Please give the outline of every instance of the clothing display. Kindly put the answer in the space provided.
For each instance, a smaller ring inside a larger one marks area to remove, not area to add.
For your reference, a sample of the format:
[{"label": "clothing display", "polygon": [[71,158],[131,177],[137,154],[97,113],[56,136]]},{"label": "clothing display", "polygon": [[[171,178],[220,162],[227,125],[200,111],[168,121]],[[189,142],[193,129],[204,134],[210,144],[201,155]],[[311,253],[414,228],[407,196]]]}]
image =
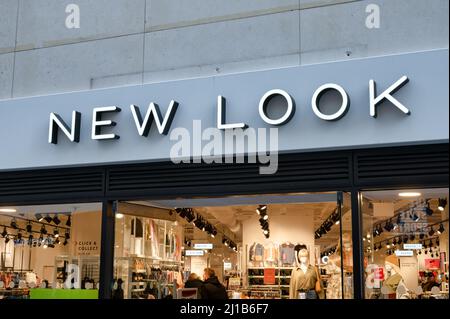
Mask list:
[{"label": "clothing display", "polygon": [[298,292],[304,292],[306,293],[312,290],[314,291],[316,286],[317,281],[319,280],[317,271],[315,266],[309,265],[305,272],[299,267],[295,268],[292,272],[290,283],[290,291],[289,295],[290,299],[298,299]]},{"label": "clothing display", "polygon": [[264,253],[264,247],[262,244],[258,243],[253,243],[249,250],[249,259],[250,261],[259,262],[263,261]]}]

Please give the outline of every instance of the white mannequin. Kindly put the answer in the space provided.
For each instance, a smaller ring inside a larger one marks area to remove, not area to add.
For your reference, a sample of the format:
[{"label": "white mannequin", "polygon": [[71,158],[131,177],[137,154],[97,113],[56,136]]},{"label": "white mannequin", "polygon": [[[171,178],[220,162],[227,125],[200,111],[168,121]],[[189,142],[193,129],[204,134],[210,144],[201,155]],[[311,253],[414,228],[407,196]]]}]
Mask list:
[{"label": "white mannequin", "polygon": [[301,269],[305,274],[307,270],[309,265],[309,254],[307,250],[303,249],[298,252],[298,256],[297,256],[300,269]]}]

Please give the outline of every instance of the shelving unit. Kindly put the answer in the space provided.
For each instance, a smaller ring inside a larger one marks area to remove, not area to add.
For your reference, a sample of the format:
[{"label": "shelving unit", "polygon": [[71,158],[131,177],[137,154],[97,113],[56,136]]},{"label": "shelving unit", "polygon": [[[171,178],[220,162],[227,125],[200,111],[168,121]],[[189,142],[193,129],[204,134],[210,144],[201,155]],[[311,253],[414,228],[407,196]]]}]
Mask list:
[{"label": "shelving unit", "polygon": [[[263,288],[269,288],[276,289],[280,290],[280,296],[283,300],[289,298],[289,286],[291,273],[294,267],[248,267],[247,270],[247,285],[250,291],[255,290]],[[275,285],[268,285],[264,284],[264,269],[275,269]],[[256,279],[258,283],[250,283],[253,281],[250,279]]]}]

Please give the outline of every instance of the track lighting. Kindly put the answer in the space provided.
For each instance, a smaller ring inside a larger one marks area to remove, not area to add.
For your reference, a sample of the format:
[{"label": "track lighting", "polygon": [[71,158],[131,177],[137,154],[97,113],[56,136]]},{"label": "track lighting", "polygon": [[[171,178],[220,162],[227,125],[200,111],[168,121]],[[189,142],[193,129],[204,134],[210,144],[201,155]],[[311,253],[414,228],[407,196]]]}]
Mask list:
[{"label": "track lighting", "polygon": [[51,223],[53,219],[48,213],[44,218],[47,223]]},{"label": "track lighting", "polygon": [[419,221],[420,217],[415,213],[417,212],[412,212],[410,215],[411,219],[415,222]]},{"label": "track lighting", "polygon": [[5,244],[7,244],[10,240],[9,236],[6,236],[5,239]]},{"label": "track lighting", "polygon": [[18,229],[17,223],[15,218],[14,217],[11,221],[10,226],[14,229]]},{"label": "track lighting", "polygon": [[45,235],[46,233],[47,235],[47,229],[46,231],[45,225],[42,225],[41,230],[40,228],[40,233]]},{"label": "track lighting", "polygon": [[447,204],[447,199],[445,198],[439,198],[438,203],[438,208],[440,211],[444,211]]},{"label": "track lighting", "polygon": [[67,239],[65,239],[63,243],[63,244],[65,247],[68,243]]},{"label": "track lighting", "polygon": [[53,233],[55,238],[58,238],[59,237],[59,233],[58,228],[55,228]]},{"label": "track lighting", "polygon": [[421,240],[425,238],[425,234],[423,233],[422,232],[419,236],[419,237]]},{"label": "track lighting", "polygon": [[66,225],[67,227],[71,227],[71,215],[69,215],[67,221],[66,220]]},{"label": "track lighting", "polygon": [[39,220],[37,221],[42,222],[44,220],[44,216],[42,214],[38,213],[37,213],[35,215],[36,220]]},{"label": "track lighting", "polygon": [[33,232],[32,231],[32,226],[31,222],[29,222],[26,227],[26,231],[29,233]]},{"label": "track lighting", "polygon": [[443,223],[441,223],[437,231],[437,232],[440,236],[445,230],[444,225],[443,227]]},{"label": "track lighting", "polygon": [[429,232],[428,233],[429,236],[433,236],[435,232],[433,228],[434,227],[431,227]]},{"label": "track lighting", "polygon": [[59,225],[61,223],[60,219],[59,219],[57,214],[55,214],[52,220],[55,225]]},{"label": "track lighting", "polygon": [[1,234],[4,239],[8,234],[6,228],[7,227],[4,227],[3,232]]},{"label": "track lighting", "polygon": [[60,242],[59,238],[56,238],[55,243],[56,244],[60,244]]},{"label": "track lighting", "polygon": [[20,240],[22,239],[22,233],[19,231],[17,235],[17,239]]}]

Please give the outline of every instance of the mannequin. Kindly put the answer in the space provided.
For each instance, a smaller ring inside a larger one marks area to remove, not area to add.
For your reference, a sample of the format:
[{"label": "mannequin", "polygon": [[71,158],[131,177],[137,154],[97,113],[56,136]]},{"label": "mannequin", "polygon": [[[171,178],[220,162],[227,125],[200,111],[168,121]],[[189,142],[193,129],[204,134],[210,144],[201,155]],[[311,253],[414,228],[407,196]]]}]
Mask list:
[{"label": "mannequin", "polygon": [[388,290],[388,293],[391,294],[396,293],[396,298],[400,300],[401,294],[397,291],[399,287],[403,287],[404,288],[406,287],[403,282],[403,279],[400,272],[400,268],[396,265],[388,261],[385,261],[385,267],[386,271],[389,275],[389,277],[385,280],[384,285]]},{"label": "mannequin", "polygon": [[297,266],[293,270],[291,275],[290,286],[290,290],[289,299],[318,299],[318,294],[322,291],[321,286],[320,277],[318,271],[316,267],[310,264],[309,252],[307,249],[306,245],[297,245],[296,248],[297,254],[296,258]]}]

